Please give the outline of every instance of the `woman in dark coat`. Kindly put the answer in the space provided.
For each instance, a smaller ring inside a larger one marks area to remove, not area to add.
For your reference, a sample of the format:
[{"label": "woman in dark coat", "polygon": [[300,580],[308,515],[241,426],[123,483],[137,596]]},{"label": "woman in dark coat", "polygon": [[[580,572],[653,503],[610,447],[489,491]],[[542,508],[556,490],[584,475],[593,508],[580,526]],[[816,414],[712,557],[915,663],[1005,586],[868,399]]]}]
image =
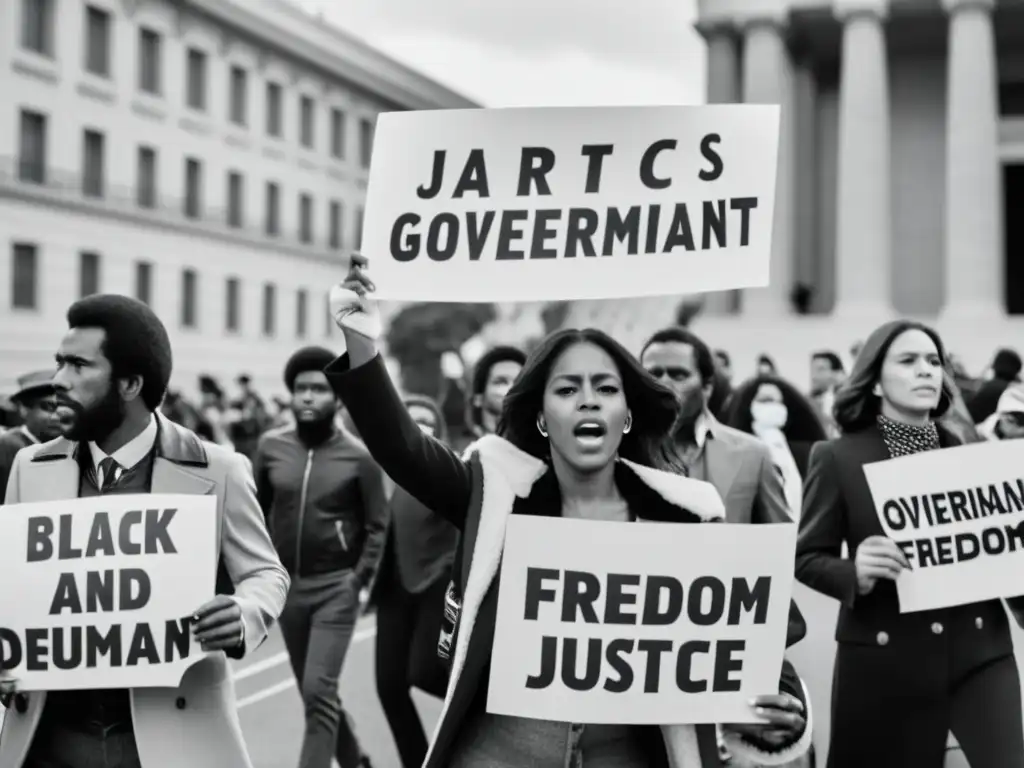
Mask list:
[{"label": "woman in dark coat", "polygon": [[[390,502],[390,517],[384,548],[370,600],[378,608],[375,657],[377,692],[404,768],[420,768],[426,755],[427,739],[420,718],[410,695],[410,688],[416,687],[434,696],[444,697],[447,681],[447,666],[437,654],[436,645],[442,622],[445,590],[450,576],[459,531],[443,517],[426,508],[402,487],[396,486]],[[438,406],[431,398],[413,395],[404,398],[404,404],[414,422],[425,432],[444,442],[446,438],[445,424]]]},{"label": "woman in dark coat", "polygon": [[[373,302],[365,298],[372,285],[362,271],[366,259],[354,254],[348,280],[332,291],[332,311],[345,334],[348,353],[326,369],[329,377],[355,419],[371,453],[393,480],[461,529],[468,557],[463,560],[464,601],[447,695],[424,768],[560,768],[583,760],[588,768],[715,768],[721,764],[714,725],[651,726],[583,725],[490,714],[485,709],[496,615],[498,573],[509,514],[572,516],[627,522],[639,518],[684,524],[723,519],[724,509],[712,485],[651,468],[659,460],[678,407],[674,395],[646,373],[621,345],[599,331],[563,331],[548,337],[532,354],[506,399],[499,434],[478,440],[468,461],[423,433],[409,417],[393,387],[375,345],[381,329]],[[785,665],[780,694],[756,698],[763,724],[722,726],[731,753],[747,759],[777,764],[803,755],[809,744],[803,688],[791,666]]]},{"label": "woman in dark coat", "polygon": [[[937,333],[917,322],[895,321],[879,327],[866,342],[849,378],[836,396],[835,415],[843,436],[814,446],[806,479],[795,576],[808,587],[841,601],[835,637],[838,643],[832,694],[832,726],[828,768],[942,768],[949,731],[954,734],[972,768],[1024,768],[1020,685],[1006,612],[998,600],[901,615],[895,581],[909,565],[895,542],[884,535],[863,470],[865,464],[958,444],[953,435],[936,424],[949,407],[950,397],[943,371],[944,351]],[[844,542],[853,556],[845,559],[841,553]],[[1020,599],[1010,601],[1015,613]]]}]

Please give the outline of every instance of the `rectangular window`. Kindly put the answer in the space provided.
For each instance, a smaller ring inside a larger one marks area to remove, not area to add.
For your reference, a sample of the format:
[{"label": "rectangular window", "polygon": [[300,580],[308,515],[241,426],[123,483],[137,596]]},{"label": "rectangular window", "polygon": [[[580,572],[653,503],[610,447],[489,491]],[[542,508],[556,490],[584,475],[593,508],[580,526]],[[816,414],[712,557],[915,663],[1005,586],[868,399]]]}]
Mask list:
[{"label": "rectangular window", "polygon": [[280,189],[277,183],[268,181],[266,184],[265,207],[265,234],[269,236],[277,236],[280,232]]},{"label": "rectangular window", "polygon": [[90,197],[103,197],[104,191],[105,137],[101,132],[85,128],[83,135],[83,193]]},{"label": "rectangular window", "polygon": [[307,329],[308,295],[306,290],[300,288],[296,295],[296,336],[303,339],[307,333]]},{"label": "rectangular window", "polygon": [[23,48],[41,55],[52,58],[54,53],[54,0],[22,0],[21,7],[22,11],[21,22],[21,43]]},{"label": "rectangular window", "polygon": [[304,95],[300,97],[300,140],[303,147],[311,149],[314,147],[315,139],[314,123],[315,119],[314,102],[311,96]]},{"label": "rectangular window", "polygon": [[197,324],[197,308],[198,278],[195,270],[186,268],[182,271],[181,296],[181,325],[186,328],[195,328]]},{"label": "rectangular window", "polygon": [[279,84],[269,81],[266,85],[266,116],[267,120],[266,129],[268,135],[279,139],[282,135],[282,124],[283,126],[282,113],[283,105],[282,88]]},{"label": "rectangular window", "polygon": [[103,9],[90,5],[86,7],[85,50],[85,70],[94,75],[106,78],[110,76],[111,48],[111,18],[109,13]]},{"label": "rectangular window", "polygon": [[157,200],[157,155],[155,147],[139,146],[137,161],[137,204],[143,208],[155,208]]},{"label": "rectangular window", "polygon": [[361,167],[365,169],[369,169],[371,164],[374,130],[373,124],[371,120],[363,117],[360,121],[360,159]]},{"label": "rectangular window", "polygon": [[263,287],[263,333],[267,336],[274,336],[276,329],[276,289],[274,285],[270,283],[266,283]]},{"label": "rectangular window", "polygon": [[299,238],[300,242],[307,244],[312,242],[313,236],[313,204],[311,195],[302,192],[299,197]]},{"label": "rectangular window", "polygon": [[345,140],[346,136],[345,127],[345,113],[340,109],[334,107],[331,111],[331,156],[338,159],[344,159],[345,155]]},{"label": "rectangular window", "polygon": [[186,158],[185,165],[185,182],[184,213],[186,217],[195,219],[200,216],[201,207],[202,177],[202,169],[200,161],[194,158]]},{"label": "rectangular window", "polygon": [[24,243],[14,243],[12,257],[11,304],[14,309],[36,309],[38,297],[38,252],[36,244]]},{"label": "rectangular window", "polygon": [[241,67],[233,65],[230,71],[230,119],[232,123],[243,127],[247,124],[248,94],[248,85],[247,72]]},{"label": "rectangular window", "polygon": [[93,252],[82,251],[79,255],[79,296],[83,298],[100,292],[100,254]]},{"label": "rectangular window", "polygon": [[228,195],[227,222],[230,227],[239,228],[243,226],[244,210],[244,198],[243,177],[241,173],[231,170],[228,174]]},{"label": "rectangular window", "polygon": [[329,247],[336,250],[342,248],[342,229],[343,209],[342,205],[339,201],[331,200],[329,206],[329,237],[328,241]]},{"label": "rectangular window", "polygon": [[46,179],[47,119],[45,115],[27,110],[21,110],[20,119],[19,157],[18,177],[22,181],[44,184]]},{"label": "rectangular window", "polygon": [[204,52],[194,48],[189,48],[187,52],[186,95],[187,106],[198,111],[205,111],[207,107],[207,56]]},{"label": "rectangular window", "polygon": [[137,261],[135,265],[135,297],[140,301],[151,306],[152,298],[152,287],[153,267],[152,263],[145,261]]},{"label": "rectangular window", "polygon": [[160,34],[144,27],[139,29],[139,89],[144,92],[155,95],[160,95],[162,91],[162,42]]},{"label": "rectangular window", "polygon": [[226,280],[225,286],[226,290],[225,299],[225,327],[228,332],[236,333],[240,330],[240,279],[235,277],[231,277]]}]

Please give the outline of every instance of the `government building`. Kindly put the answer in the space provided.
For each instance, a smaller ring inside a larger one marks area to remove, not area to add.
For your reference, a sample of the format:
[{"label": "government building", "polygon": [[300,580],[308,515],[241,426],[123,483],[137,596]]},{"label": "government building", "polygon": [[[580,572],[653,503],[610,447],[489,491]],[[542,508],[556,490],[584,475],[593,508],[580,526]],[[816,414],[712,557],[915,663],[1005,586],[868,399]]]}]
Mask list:
[{"label": "government building", "polygon": [[[1024,7],[1018,0],[698,0],[698,28],[707,42],[707,101],[713,103],[781,103],[782,124],[770,288],[709,295],[693,329],[713,343],[730,351],[739,375],[751,374],[758,353],[772,354],[784,374],[805,384],[810,351],[824,347],[843,353],[883,320],[904,315],[932,322],[974,373],[980,373],[999,344],[1024,348]],[[615,331],[636,350],[649,329],[670,322],[677,299],[661,302],[583,303],[573,308],[571,324],[600,323]]]},{"label": "government building", "polygon": [[376,115],[384,111],[475,107],[473,103],[282,0],[0,0],[0,392],[10,391],[18,374],[52,364],[69,303],[84,295],[106,291],[136,296],[152,305],[169,329],[175,353],[174,387],[191,394],[201,373],[213,374],[232,395],[232,379],[245,371],[265,394],[282,392],[281,369],[290,352],[303,344],[341,345],[326,312],[326,290],[345,275],[346,254],[358,244]]}]

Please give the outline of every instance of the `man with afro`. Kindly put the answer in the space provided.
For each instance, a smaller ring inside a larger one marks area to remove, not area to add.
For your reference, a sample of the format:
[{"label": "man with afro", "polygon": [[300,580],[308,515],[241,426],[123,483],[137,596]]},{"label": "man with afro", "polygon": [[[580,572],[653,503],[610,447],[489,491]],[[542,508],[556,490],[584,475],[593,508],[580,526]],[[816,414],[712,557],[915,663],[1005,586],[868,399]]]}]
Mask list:
[{"label": "man with afro", "polygon": [[341,405],[323,371],[336,355],[323,347],[305,347],[294,353],[285,366],[284,381],[290,394],[295,424],[271,430],[261,438],[254,461],[257,493],[276,548],[292,579],[292,587],[279,623],[305,707],[306,727],[298,768],[330,768],[332,755],[343,768],[369,766],[339,696],[338,681],[360,611],[360,595],[373,578],[384,542],[387,522],[387,504],[383,473],[360,441],[338,426],[337,414]]}]

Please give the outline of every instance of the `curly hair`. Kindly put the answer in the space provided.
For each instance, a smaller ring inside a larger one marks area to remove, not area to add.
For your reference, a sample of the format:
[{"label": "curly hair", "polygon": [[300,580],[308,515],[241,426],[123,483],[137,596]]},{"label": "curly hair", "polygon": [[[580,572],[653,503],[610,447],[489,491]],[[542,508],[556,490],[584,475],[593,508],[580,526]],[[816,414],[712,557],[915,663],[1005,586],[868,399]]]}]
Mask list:
[{"label": "curly hair", "polygon": [[781,393],[788,415],[786,424],[782,431],[788,442],[814,442],[827,440],[827,433],[812,403],[789,382],[776,375],[768,374],[760,374],[749,379],[735,389],[724,421],[729,426],[753,435],[753,421],[751,411],[751,406],[761,386],[766,384],[776,386]]},{"label": "curly hair", "polygon": [[[918,330],[926,334],[934,342],[942,367],[946,367],[946,353],[941,338],[935,330],[920,322],[905,319],[887,322],[875,330],[863,344],[848,378],[836,393],[833,410],[834,419],[843,433],[859,432],[873,424],[880,410],[882,400],[872,392],[879,379],[886,355],[894,340],[907,331]],[[931,415],[936,420],[945,415],[954,399],[954,394],[950,388],[950,377],[943,376],[939,403]]]},{"label": "curly hair", "polygon": [[521,373],[505,397],[498,433],[518,448],[538,458],[546,458],[549,453],[548,439],[540,434],[536,426],[538,414],[542,411],[544,393],[553,366],[565,351],[576,344],[591,343],[603,349],[616,364],[623,386],[624,395],[632,416],[632,429],[622,436],[619,452],[621,457],[639,464],[667,470],[679,469],[681,465],[677,457],[673,455],[669,438],[678,412],[678,405],[674,393],[651,376],[623,346],[599,329],[563,329],[547,336],[529,356]]},{"label": "curly hair", "polygon": [[138,376],[142,379],[141,398],[151,412],[155,412],[162,402],[170,380],[173,362],[172,349],[166,328],[150,307],[139,300],[118,294],[95,294],[76,301],[69,307],[66,317],[69,328],[100,328],[105,333],[101,351],[110,363],[113,380]]}]

